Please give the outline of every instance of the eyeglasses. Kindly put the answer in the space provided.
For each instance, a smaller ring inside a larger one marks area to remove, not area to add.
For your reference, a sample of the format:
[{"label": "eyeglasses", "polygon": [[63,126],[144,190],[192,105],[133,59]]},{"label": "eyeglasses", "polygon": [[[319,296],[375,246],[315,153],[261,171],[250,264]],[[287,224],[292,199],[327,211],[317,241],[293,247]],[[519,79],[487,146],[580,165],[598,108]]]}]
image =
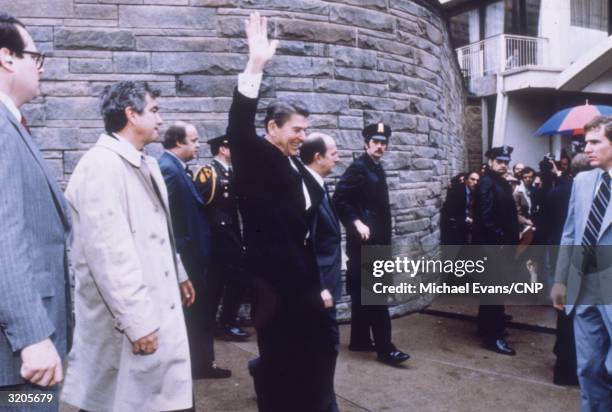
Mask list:
[{"label": "eyeglasses", "polygon": [[30,55],[35,62],[37,69],[40,70],[44,64],[45,56],[43,53],[25,50],[21,53]]}]

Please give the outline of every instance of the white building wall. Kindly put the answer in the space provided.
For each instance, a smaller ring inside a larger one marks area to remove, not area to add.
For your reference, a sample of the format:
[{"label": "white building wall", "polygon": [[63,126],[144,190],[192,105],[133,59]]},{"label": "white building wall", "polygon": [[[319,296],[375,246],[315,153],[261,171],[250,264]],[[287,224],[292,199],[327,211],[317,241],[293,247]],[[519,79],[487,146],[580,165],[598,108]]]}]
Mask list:
[{"label": "white building wall", "polygon": [[599,42],[607,38],[607,32],[595,30],[579,27],[571,26],[570,0],[541,0],[539,37],[549,38],[548,49],[548,54],[550,61],[552,67],[556,67],[565,68],[580,57],[583,53],[587,51]]},{"label": "white building wall", "polygon": [[612,95],[612,68],[611,68],[601,76],[586,87],[583,91],[589,93],[594,93],[607,94]]},{"label": "white building wall", "polygon": [[509,145],[515,148],[512,157],[512,164],[519,162],[519,161],[537,169],[538,163],[550,150],[549,137],[535,136],[534,133],[540,126],[551,114],[551,103],[549,99],[544,97],[538,97],[535,93],[532,95],[521,96],[511,95],[506,95],[506,118],[502,144]]}]

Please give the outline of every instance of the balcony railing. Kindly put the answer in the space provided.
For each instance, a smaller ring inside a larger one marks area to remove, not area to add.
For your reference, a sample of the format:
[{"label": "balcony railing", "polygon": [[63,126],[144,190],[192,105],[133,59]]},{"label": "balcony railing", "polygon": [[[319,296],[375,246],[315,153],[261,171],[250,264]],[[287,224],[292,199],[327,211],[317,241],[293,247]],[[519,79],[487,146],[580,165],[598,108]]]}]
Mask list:
[{"label": "balcony railing", "polygon": [[548,39],[544,38],[501,34],[457,49],[458,60],[463,74],[465,78],[472,79],[501,73],[509,70],[527,66],[544,66],[548,65],[547,47]]}]

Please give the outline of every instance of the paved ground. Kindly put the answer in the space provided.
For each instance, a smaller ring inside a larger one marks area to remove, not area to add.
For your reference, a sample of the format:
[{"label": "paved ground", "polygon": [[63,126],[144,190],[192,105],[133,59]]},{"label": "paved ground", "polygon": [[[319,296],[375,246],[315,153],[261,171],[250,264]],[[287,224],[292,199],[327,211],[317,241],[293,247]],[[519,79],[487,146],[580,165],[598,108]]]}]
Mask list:
[{"label": "paved ground", "polygon": [[[398,347],[410,353],[412,357],[404,367],[394,368],[376,362],[372,354],[348,352],[347,345],[349,325],[341,326],[342,342],[336,377],[336,390],[341,411],[423,411],[522,411],[579,411],[579,390],[575,387],[559,387],[552,384],[553,346],[554,336],[545,332],[511,328],[509,341],[518,353],[516,357],[506,357],[482,349],[475,333],[475,323],[468,317],[476,312],[472,307],[434,307],[433,309],[461,314],[459,319],[423,313],[409,315],[393,320],[393,339]],[[255,342],[233,343],[219,341],[216,346],[218,365],[234,370],[232,378],[218,381],[200,380],[195,383],[197,411],[257,411],[251,380],[246,370],[246,362],[257,354]],[[510,308],[520,328],[525,324],[548,327],[553,325],[554,312],[547,308]],[[64,405],[62,411],[74,411]]]}]

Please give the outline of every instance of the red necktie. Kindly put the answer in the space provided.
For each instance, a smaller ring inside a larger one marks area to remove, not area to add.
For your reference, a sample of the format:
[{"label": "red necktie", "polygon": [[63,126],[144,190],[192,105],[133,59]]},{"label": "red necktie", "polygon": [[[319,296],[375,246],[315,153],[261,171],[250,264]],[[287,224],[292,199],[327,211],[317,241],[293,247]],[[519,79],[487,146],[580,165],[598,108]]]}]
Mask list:
[{"label": "red necktie", "polygon": [[21,123],[24,128],[30,133],[30,130],[26,119],[25,116],[22,115],[21,118]]}]

